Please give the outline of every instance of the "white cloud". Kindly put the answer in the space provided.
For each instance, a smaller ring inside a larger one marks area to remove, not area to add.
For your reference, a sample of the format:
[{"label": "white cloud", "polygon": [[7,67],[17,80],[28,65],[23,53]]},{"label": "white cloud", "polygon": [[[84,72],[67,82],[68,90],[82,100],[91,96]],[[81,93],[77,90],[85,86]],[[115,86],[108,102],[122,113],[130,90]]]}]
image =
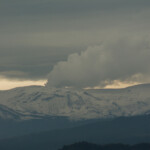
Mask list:
[{"label": "white cloud", "polygon": [[86,51],[81,52],[80,54],[74,53],[68,57],[67,61],[60,62],[54,66],[53,70],[49,74],[47,86],[53,87],[62,87],[66,86],[77,87],[86,88],[84,87],[99,86],[105,86],[111,83],[115,80],[133,82],[149,82],[150,70],[149,66],[150,62],[150,38],[140,37],[141,38],[135,37],[131,37],[133,38],[127,36],[122,38],[120,37],[114,39],[107,40],[102,44],[98,46],[89,47]]}]

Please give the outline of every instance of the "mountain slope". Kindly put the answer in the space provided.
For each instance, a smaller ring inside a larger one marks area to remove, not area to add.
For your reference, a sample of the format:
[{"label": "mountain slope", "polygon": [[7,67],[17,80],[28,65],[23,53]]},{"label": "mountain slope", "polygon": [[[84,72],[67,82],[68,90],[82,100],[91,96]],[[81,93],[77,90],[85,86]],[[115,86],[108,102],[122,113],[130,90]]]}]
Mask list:
[{"label": "mountain slope", "polygon": [[[19,119],[25,119],[42,118],[46,116],[61,116],[68,117],[75,120],[78,119],[106,118],[108,118],[123,116],[132,116],[144,114],[150,114],[150,84],[145,84],[122,89],[114,90],[110,89],[100,90],[85,90],[63,89],[59,89],[36,86],[17,88],[12,90],[4,91],[0,91],[0,106],[1,106],[0,110],[2,110],[2,107],[12,110],[13,113],[17,113]],[[10,114],[8,118],[12,117],[12,120],[14,117],[12,116]],[[7,115],[3,115],[6,117],[7,119]],[[0,113],[3,118],[2,113]]]},{"label": "mountain slope", "polygon": [[49,131],[40,133],[32,134],[20,137],[3,140],[0,140],[0,149],[7,150],[17,149],[24,150],[56,150],[64,145],[70,144],[81,141],[86,141],[95,143],[100,144],[116,143],[133,144],[146,142],[150,142],[150,116],[138,116],[134,117],[123,117],[115,119],[103,121],[99,121],[95,123],[89,123],[88,125],[84,125],[79,127],[71,128],[60,130]]},{"label": "mountain slope", "polygon": [[75,120],[77,121],[70,120],[66,117],[44,117],[46,118],[38,119],[20,120],[4,119],[0,119],[0,139],[2,139],[19,136],[28,134],[33,133],[41,132],[49,130],[48,131],[59,129],[63,129],[80,126],[86,124],[87,124],[98,121],[93,119],[91,120]]}]

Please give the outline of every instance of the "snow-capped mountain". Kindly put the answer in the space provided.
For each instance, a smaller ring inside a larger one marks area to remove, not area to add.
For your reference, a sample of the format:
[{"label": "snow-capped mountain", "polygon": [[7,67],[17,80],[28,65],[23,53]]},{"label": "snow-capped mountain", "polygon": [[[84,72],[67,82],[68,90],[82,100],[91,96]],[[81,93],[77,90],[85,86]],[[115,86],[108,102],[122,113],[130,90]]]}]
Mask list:
[{"label": "snow-capped mountain", "polygon": [[122,89],[114,89],[92,90],[84,90],[66,89],[48,88],[39,86],[21,87],[6,91],[0,91],[0,114],[1,118],[23,119],[40,118],[47,116],[65,116],[71,119],[85,119],[102,118],[106,118],[122,116],[130,116],[146,114],[150,114],[150,84],[142,84],[144,85],[139,85]]}]

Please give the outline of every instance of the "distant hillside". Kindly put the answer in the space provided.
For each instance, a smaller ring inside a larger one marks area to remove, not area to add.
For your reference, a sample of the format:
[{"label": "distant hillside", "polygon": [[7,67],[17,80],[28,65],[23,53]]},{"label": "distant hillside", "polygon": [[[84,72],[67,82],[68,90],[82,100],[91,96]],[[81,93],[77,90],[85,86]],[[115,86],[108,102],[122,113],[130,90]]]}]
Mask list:
[{"label": "distant hillside", "polygon": [[129,144],[134,144],[141,143],[145,142],[150,143],[150,118],[149,114],[144,116],[128,117],[122,117],[115,119],[102,121],[98,121],[94,123],[89,123],[89,124],[78,127],[56,130],[44,132],[32,134],[20,137],[12,138],[10,139],[0,140],[0,149],[3,150],[56,150],[60,148],[64,145],[66,145],[81,141],[85,141],[94,143],[99,144],[118,143]]}]

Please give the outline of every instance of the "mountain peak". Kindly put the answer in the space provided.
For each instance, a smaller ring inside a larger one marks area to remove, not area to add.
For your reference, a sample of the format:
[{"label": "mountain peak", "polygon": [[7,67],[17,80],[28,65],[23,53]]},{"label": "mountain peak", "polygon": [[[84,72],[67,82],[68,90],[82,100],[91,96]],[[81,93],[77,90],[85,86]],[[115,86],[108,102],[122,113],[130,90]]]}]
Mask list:
[{"label": "mountain peak", "polygon": [[21,118],[35,118],[47,116],[62,116],[67,117],[71,119],[82,119],[103,118],[107,118],[121,116],[132,116],[137,115],[146,114],[150,113],[150,84],[142,84],[122,89],[118,89],[112,90],[114,89],[92,90],[83,90],[67,88],[48,88],[40,86],[33,86],[17,88],[7,91],[0,91],[0,105],[8,108],[19,114],[21,114]]}]

